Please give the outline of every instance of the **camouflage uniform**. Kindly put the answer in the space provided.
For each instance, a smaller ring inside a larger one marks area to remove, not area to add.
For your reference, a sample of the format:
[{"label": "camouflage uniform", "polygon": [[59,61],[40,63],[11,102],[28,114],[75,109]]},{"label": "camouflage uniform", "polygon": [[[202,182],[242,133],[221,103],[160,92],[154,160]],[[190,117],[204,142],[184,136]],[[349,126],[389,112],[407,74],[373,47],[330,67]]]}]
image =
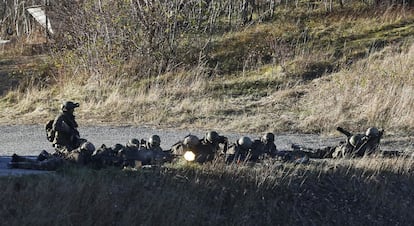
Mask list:
[{"label": "camouflage uniform", "polygon": [[144,140],[132,139],[128,142],[126,146],[123,146],[119,144],[116,145],[112,148],[107,148],[105,147],[93,154],[92,158],[96,165],[101,167],[106,166],[131,167],[139,167],[142,165],[158,165],[170,161],[171,157],[170,153],[163,150],[160,146],[161,141],[158,135],[153,135],[149,138],[148,142]]},{"label": "camouflage uniform", "polygon": [[[65,162],[69,162],[84,165],[90,163],[92,153],[96,150],[93,144],[79,137],[79,133],[77,129],[78,125],[73,114],[75,108],[80,105],[71,101],[68,101],[63,103],[61,107],[62,113],[56,117],[56,118],[53,122],[51,130],[53,134],[53,140],[51,140],[55,149],[55,154],[50,154],[43,150],[36,159],[33,159],[19,156],[14,154],[10,163],[10,167],[17,168],[37,169],[46,170],[54,170]],[[48,138],[49,140],[49,133]]]},{"label": "camouflage uniform", "polygon": [[220,135],[215,131],[210,131],[206,133],[206,135],[200,141],[202,144],[211,146],[214,148],[214,152],[218,154],[223,154],[227,151],[228,147],[228,138],[224,136]]},{"label": "camouflage uniform", "polygon": [[359,157],[374,154],[379,152],[379,148],[380,140],[383,134],[383,130],[379,130],[374,127],[368,128],[365,134],[353,134],[339,127],[336,129],[347,136],[346,141],[342,141],[338,146],[330,147],[326,147],[321,149],[317,149],[303,148],[299,146],[293,145],[293,149],[298,153],[303,151],[302,155],[306,155],[311,158],[341,158],[348,157],[346,158]]},{"label": "camouflage uniform", "polygon": [[157,146],[153,146],[148,142],[144,140],[141,140],[140,144],[135,146],[130,146],[120,151],[120,155],[124,161],[124,167],[137,167],[140,165],[151,165],[154,163],[155,153],[158,151],[162,152],[161,148]]},{"label": "camouflage uniform", "polygon": [[198,163],[203,163],[212,161],[215,157],[217,153],[217,150],[218,146],[216,143],[206,142],[194,135],[189,135],[185,137],[183,141],[180,141],[175,144],[171,147],[171,152],[172,154],[181,156],[185,154],[187,151],[192,152],[195,156],[195,157],[194,161]]},{"label": "camouflage uniform", "polygon": [[356,134],[349,136],[346,141],[335,148],[332,154],[332,158],[349,157],[362,157],[366,155],[371,155],[379,152],[379,145],[383,134],[383,130],[379,130],[374,127],[370,127],[372,128],[368,128],[365,134]]},{"label": "camouflage uniform", "polygon": [[70,151],[79,147],[82,141],[80,138],[79,131],[77,130],[78,126],[77,122],[75,121],[75,117],[73,114],[74,108],[79,107],[79,104],[70,101],[66,101],[62,106],[62,113],[57,116],[53,123],[53,129],[55,132],[54,139],[52,143],[58,152]]},{"label": "camouflage uniform", "polygon": [[64,155],[60,154],[61,153],[50,154],[43,150],[40,155],[35,159],[24,157],[14,154],[11,161],[8,165],[12,168],[30,169],[43,170],[55,170],[60,167],[66,163],[73,163],[83,165],[90,164],[91,156],[95,149],[94,145],[89,142],[84,142],[80,147],[69,152]]},{"label": "camouflage uniform", "polygon": [[62,158],[67,161],[73,163],[80,165],[87,165],[91,163],[92,161],[92,155],[95,151],[95,147],[92,143],[88,142],[84,142],[81,146],[69,152],[65,153],[63,153]]},{"label": "camouflage uniform", "polygon": [[[253,147],[253,141],[248,137],[241,137],[241,138],[231,145],[229,147],[225,154],[225,162],[227,163],[231,163],[235,162],[238,163],[250,160],[251,154],[252,153],[256,156],[264,151],[263,146],[258,143],[256,143]],[[252,151],[252,148],[260,149],[258,150],[254,150]]]},{"label": "camouflage uniform", "polygon": [[161,147],[161,140],[159,136],[157,135],[152,135],[145,144],[145,148],[140,151],[149,151],[151,154],[151,165],[160,165],[166,162],[171,162],[174,158],[171,152],[169,151],[164,151]]},{"label": "camouflage uniform", "polygon": [[273,158],[277,155],[278,151],[276,146],[274,142],[275,141],[274,134],[272,133],[266,133],[261,137],[261,141],[264,146],[264,154],[269,157]]},{"label": "camouflage uniform", "polygon": [[53,122],[52,128],[55,132],[53,141],[52,142],[56,152],[52,155],[60,157],[67,161],[79,164],[85,165],[91,163],[91,156],[95,149],[92,143],[89,142],[85,139],[80,138],[79,132],[77,129],[78,125],[73,114],[75,108],[79,107],[79,103],[75,103],[71,101],[65,101],[61,107],[62,113],[57,116]]},{"label": "camouflage uniform", "polygon": [[317,150],[305,148],[295,144],[292,144],[291,148],[293,149],[291,150],[278,150],[275,156],[276,159],[288,162],[301,163],[307,163],[309,160],[309,158],[325,158],[322,156],[325,156],[328,151],[328,149],[317,149]]},{"label": "camouflage uniform", "polygon": [[[148,164],[149,160],[147,159],[150,157],[142,156],[138,156],[139,151],[142,147],[141,141],[139,141],[138,139],[132,138],[134,139],[129,140],[127,144],[121,149],[118,151],[118,155],[122,160],[122,167],[138,167],[138,161],[140,165],[144,163]],[[146,142],[144,141],[142,141],[142,142]]]},{"label": "camouflage uniform", "polygon": [[[115,167],[121,167],[119,168],[128,167],[137,167],[136,162],[138,158],[137,154],[141,148],[141,142],[135,138],[128,141],[127,145],[116,144],[111,147],[107,147],[103,145],[93,153],[91,157],[94,168]],[[145,161],[141,156],[140,161]]]},{"label": "camouflage uniform", "polygon": [[124,146],[120,144],[115,144],[115,145],[111,147],[106,147],[104,144],[94,152],[91,157],[92,165],[96,168],[101,168],[109,166],[121,167],[123,164],[123,160],[119,154],[118,153],[120,150],[124,148]]},{"label": "camouflage uniform", "polygon": [[63,159],[59,157],[55,156],[50,157],[47,159],[40,161],[38,159],[34,159],[17,155],[18,154],[13,154],[11,161],[8,165],[11,168],[25,169],[44,170],[55,170],[63,165],[64,163]]},{"label": "camouflage uniform", "polygon": [[256,139],[252,141],[247,137],[242,137],[235,143],[230,146],[226,154],[226,161],[227,163],[235,161],[239,162],[244,161],[257,162],[264,159],[268,157],[274,158],[278,156],[279,153],[275,144],[274,143],[274,133],[265,133],[260,139]]}]

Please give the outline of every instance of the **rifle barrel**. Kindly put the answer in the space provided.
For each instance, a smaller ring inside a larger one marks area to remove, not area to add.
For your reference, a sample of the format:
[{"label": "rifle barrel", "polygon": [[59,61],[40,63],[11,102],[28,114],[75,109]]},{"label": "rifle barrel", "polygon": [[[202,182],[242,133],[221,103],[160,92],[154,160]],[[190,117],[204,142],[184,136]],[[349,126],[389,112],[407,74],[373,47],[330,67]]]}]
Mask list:
[{"label": "rifle barrel", "polygon": [[337,131],[338,131],[347,136],[347,137],[351,137],[352,136],[352,132],[351,134],[350,132],[346,130],[341,127],[337,127]]}]

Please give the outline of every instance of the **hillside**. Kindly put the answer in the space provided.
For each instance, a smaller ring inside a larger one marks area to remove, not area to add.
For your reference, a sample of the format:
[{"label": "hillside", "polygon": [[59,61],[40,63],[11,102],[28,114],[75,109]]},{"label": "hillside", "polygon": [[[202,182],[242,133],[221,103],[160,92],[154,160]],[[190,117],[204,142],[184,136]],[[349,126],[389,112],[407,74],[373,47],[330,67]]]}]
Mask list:
[{"label": "hillside", "polygon": [[[345,1],[307,0],[288,1],[206,0],[189,1],[173,0],[134,1],[86,0],[34,1],[6,0],[0,3],[0,30],[1,38],[13,40],[10,44],[0,46],[0,124],[42,124],[57,114],[61,101],[70,99],[82,103],[76,110],[76,116],[81,125],[144,125],[174,131],[175,136],[161,136],[175,140],[180,135],[175,128],[202,131],[213,129],[223,134],[261,134],[265,131],[282,132],[301,132],[285,139],[286,143],[296,139],[319,146],[318,135],[302,136],[304,132],[331,134],[338,125],[353,131],[363,131],[369,126],[383,127],[386,133],[380,148],[395,151],[403,150],[407,155],[393,158],[369,156],[355,159],[310,159],[309,163],[299,164],[268,158],[258,163],[224,164],[220,158],[205,164],[194,164],[180,161],[146,168],[132,169],[80,167],[69,165],[43,175],[15,176],[0,176],[0,185],[2,205],[0,216],[4,225],[299,225],[413,225],[413,167],[412,146],[414,123],[414,13],[412,0],[349,0]],[[24,6],[29,3],[38,4],[49,3],[47,10],[54,32],[47,40],[44,32],[25,12]],[[13,152],[27,136],[39,135],[37,129],[25,130],[23,125],[5,131],[3,146]],[[123,142],[111,134],[130,136],[151,133],[90,127],[89,133],[98,136],[103,133],[117,142]],[[40,146],[32,139],[25,146]]]},{"label": "hillside", "polygon": [[[77,114],[82,124],[116,124],[149,125],[159,127],[199,128],[245,132],[269,131],[280,132],[309,132],[330,133],[339,125],[358,132],[369,126],[383,127],[388,133],[411,135],[414,127],[414,90],[413,57],[414,14],[410,7],[397,5],[368,5],[355,0],[343,5],[310,4],[304,0],[295,5],[286,4],[276,5],[269,9],[265,2],[225,11],[228,0],[202,5],[156,3],[148,5],[120,3],[113,5],[106,1],[99,5],[86,1],[80,5],[56,3],[50,7],[50,21],[62,29],[49,40],[47,55],[32,55],[33,59],[42,59],[41,63],[31,64],[30,73],[22,69],[10,71],[11,65],[19,63],[29,47],[23,44],[18,48],[0,50],[0,66],[3,92],[0,102],[0,123],[44,123],[44,119],[55,114],[61,101],[68,99],[79,101],[82,105]],[[30,39],[20,38],[21,44]]]}]

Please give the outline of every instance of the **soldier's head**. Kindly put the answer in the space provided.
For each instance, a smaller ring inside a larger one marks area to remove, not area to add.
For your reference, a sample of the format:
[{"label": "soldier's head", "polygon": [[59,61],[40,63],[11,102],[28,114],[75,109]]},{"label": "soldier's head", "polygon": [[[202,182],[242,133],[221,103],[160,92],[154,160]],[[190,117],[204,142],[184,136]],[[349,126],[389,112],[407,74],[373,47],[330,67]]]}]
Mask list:
[{"label": "soldier's head", "polygon": [[275,137],[276,136],[272,133],[269,132],[267,133],[266,134],[262,136],[261,140],[264,144],[273,143],[274,143]]},{"label": "soldier's head", "polygon": [[73,113],[74,109],[80,106],[79,103],[77,103],[70,101],[65,101],[61,106],[61,108],[62,112],[66,112]]},{"label": "soldier's head", "polygon": [[140,145],[140,141],[138,139],[134,138],[133,138],[129,140],[126,146],[130,148],[138,148]]},{"label": "soldier's head", "polygon": [[369,128],[368,128],[365,134],[366,136],[371,137],[379,137],[380,134],[379,130],[375,127],[371,127]]},{"label": "soldier's head", "polygon": [[159,136],[157,135],[153,135],[149,138],[148,143],[153,147],[159,147],[161,143],[161,140]]},{"label": "soldier's head", "polygon": [[237,142],[237,144],[243,148],[244,149],[250,149],[253,143],[251,139],[249,137],[243,136],[239,138]]},{"label": "soldier's head", "polygon": [[210,143],[217,143],[219,139],[219,134],[215,131],[211,131],[207,132],[205,137],[206,141],[208,141]]},{"label": "soldier's head", "polygon": [[196,147],[199,143],[200,142],[198,137],[194,135],[189,135],[185,137],[183,141],[183,146],[186,148],[191,148],[189,149]]}]

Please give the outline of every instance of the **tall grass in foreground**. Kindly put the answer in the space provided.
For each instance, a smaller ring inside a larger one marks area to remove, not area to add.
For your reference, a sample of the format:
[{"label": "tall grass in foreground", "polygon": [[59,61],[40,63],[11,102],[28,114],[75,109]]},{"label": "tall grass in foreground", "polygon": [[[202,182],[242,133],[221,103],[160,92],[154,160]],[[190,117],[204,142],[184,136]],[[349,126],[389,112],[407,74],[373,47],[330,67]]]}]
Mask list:
[{"label": "tall grass in foreground", "polygon": [[198,167],[180,166],[133,171],[121,171],[109,169],[99,171],[84,169],[67,168],[51,175],[41,175],[18,177],[0,177],[1,201],[0,215],[4,224],[11,225],[129,225],[133,224],[146,225],[409,225],[414,223],[412,203],[414,199],[412,195],[413,179],[413,159],[400,159],[370,159],[312,162],[307,165],[300,165],[273,163],[252,167],[240,165],[227,166],[220,163],[213,163]]}]

